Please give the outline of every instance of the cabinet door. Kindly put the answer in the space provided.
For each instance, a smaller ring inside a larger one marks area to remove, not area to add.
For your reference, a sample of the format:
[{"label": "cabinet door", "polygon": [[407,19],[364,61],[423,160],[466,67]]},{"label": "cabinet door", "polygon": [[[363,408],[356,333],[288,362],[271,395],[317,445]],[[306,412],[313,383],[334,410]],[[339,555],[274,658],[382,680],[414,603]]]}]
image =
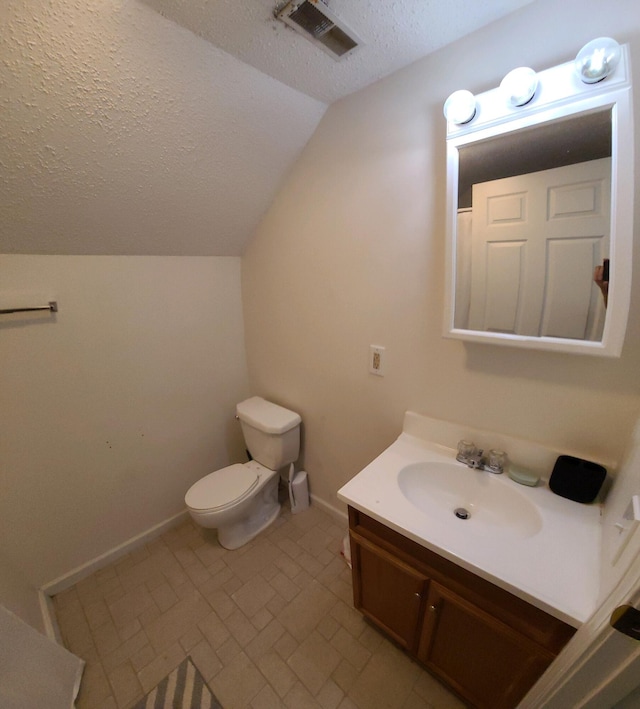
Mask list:
[{"label": "cabinet door", "polygon": [[426,577],[385,550],[352,532],[351,537],[351,546],[353,570],[354,606],[379,626],[404,648],[415,654],[420,636],[420,630],[428,581]]},{"label": "cabinet door", "polygon": [[432,582],[429,589],[425,621],[417,655],[424,664],[476,707],[491,709],[513,709],[554,658],[552,655],[508,626],[437,583]]}]

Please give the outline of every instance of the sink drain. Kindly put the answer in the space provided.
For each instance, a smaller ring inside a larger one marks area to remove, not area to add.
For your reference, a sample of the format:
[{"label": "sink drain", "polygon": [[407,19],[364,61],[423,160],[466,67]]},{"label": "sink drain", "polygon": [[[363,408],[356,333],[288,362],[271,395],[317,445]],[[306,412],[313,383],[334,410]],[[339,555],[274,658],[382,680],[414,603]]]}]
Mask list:
[{"label": "sink drain", "polygon": [[454,511],[455,516],[460,519],[465,520],[470,518],[470,513],[464,508],[459,507],[461,508],[456,508]]}]

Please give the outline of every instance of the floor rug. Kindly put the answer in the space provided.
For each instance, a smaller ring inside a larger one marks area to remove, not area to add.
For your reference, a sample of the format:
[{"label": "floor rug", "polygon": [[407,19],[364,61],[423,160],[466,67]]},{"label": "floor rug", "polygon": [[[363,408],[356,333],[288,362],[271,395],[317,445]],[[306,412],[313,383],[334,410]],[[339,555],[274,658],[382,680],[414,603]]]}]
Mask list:
[{"label": "floor rug", "polygon": [[202,676],[188,656],[183,662],[166,677],[139,702],[132,709],[224,709],[215,696],[208,687]]}]

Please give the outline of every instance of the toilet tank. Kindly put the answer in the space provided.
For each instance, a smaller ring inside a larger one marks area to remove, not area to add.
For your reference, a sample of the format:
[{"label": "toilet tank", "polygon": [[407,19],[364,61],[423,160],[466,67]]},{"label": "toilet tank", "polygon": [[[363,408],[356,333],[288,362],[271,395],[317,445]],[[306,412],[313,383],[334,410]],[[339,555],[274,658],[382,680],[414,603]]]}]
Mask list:
[{"label": "toilet tank", "polygon": [[253,459],[272,470],[278,470],[298,459],[300,443],[300,429],[301,417],[297,413],[267,401],[260,397],[253,397],[237,404],[236,409],[247,448]]}]

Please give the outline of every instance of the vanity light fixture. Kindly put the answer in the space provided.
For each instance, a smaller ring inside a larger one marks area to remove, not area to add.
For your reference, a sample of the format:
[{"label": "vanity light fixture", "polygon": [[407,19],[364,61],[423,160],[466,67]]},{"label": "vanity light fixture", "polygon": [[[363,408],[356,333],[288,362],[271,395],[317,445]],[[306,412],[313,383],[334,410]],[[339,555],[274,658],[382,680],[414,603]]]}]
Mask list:
[{"label": "vanity light fixture", "polygon": [[[614,73],[622,58],[622,49],[616,40],[609,37],[600,37],[589,42],[579,51],[573,63],[574,70],[584,84],[596,84]],[[500,84],[500,90],[509,105],[516,108],[528,105],[537,94],[540,83],[540,76],[544,77],[548,89],[548,72],[544,72],[539,76],[531,67],[519,67],[507,73]],[[487,115],[485,103],[476,98],[473,93],[467,90],[459,90],[453,92],[445,101],[443,109],[445,117],[454,131],[459,131],[453,126],[463,126],[471,122],[478,115],[478,105],[482,104],[482,123],[499,115],[491,109]]]},{"label": "vanity light fixture", "polygon": [[468,90],[459,90],[452,93],[446,100],[444,104],[443,111],[447,121],[460,125],[468,123],[476,116],[476,100],[474,95]]},{"label": "vanity light fixture", "polygon": [[591,41],[582,47],[576,57],[574,64],[577,74],[584,83],[591,84],[601,81],[614,72],[620,61],[621,55],[621,48],[617,41],[608,37],[601,37]]},{"label": "vanity light fixture", "polygon": [[509,72],[503,79],[500,85],[500,88],[511,105],[517,107],[527,104],[534,96],[538,87],[538,78],[536,72],[532,69],[528,67],[519,67]]}]

